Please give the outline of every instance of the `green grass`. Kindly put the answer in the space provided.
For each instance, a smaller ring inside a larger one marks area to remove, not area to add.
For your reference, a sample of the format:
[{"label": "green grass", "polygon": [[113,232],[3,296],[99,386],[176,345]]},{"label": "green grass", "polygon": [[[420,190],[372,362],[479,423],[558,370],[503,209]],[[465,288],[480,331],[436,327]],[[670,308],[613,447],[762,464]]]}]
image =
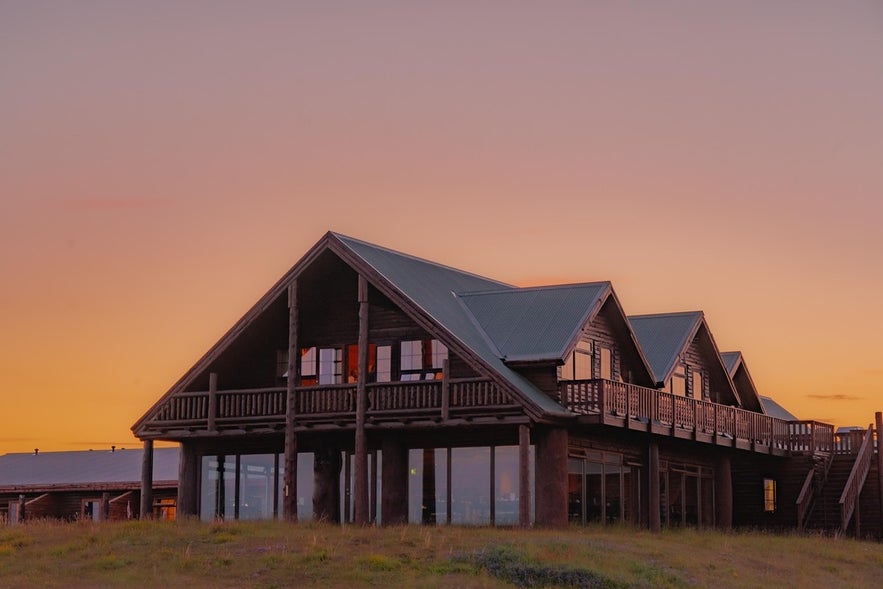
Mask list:
[{"label": "green grass", "polygon": [[289,525],[277,522],[235,522],[208,524],[189,522],[70,523],[36,522],[14,527],[0,527],[0,588],[57,587],[184,587],[191,589],[226,587],[448,587],[541,587],[570,586],[618,589],[625,587],[879,587],[883,572],[883,544],[834,538],[786,536],[758,533],[722,533],[677,529],[656,534],[624,527],[573,528],[565,531],[443,527],[355,528],[313,524]]}]

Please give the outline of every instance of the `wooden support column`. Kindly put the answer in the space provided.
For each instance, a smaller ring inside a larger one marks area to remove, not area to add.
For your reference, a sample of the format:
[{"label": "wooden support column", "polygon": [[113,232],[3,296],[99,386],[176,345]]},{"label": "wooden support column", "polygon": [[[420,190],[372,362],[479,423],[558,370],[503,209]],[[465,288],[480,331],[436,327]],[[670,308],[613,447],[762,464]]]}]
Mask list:
[{"label": "wooden support column", "polygon": [[391,432],[384,437],[382,444],[382,492],[381,509],[382,525],[387,526],[402,525],[408,523],[408,448],[400,436]]},{"label": "wooden support column", "polygon": [[377,495],[378,491],[378,453],[375,449],[371,454],[370,485],[370,495],[371,499],[370,504],[370,523],[377,523],[377,509],[378,499]]},{"label": "wooden support column", "polygon": [[370,519],[369,514],[367,442],[366,438],[365,425],[368,401],[367,396],[367,382],[369,347],[369,317],[368,284],[367,279],[360,274],[358,281],[359,317],[358,358],[356,412],[355,450],[354,461],[355,524],[363,526],[367,525]]},{"label": "wooden support column", "polygon": [[883,535],[883,412],[875,412],[876,427],[877,453],[877,461],[879,485],[878,484],[880,505],[880,523],[881,535]]},{"label": "wooden support column", "polygon": [[152,517],[153,489],[153,440],[144,440],[143,445],[142,472],[141,485],[141,497],[139,517],[145,519]]},{"label": "wooden support column", "polygon": [[651,531],[656,532],[661,531],[661,507],[660,484],[660,464],[658,443],[652,441],[649,445],[648,458],[648,493],[649,527]]},{"label": "wooden support column", "polygon": [[451,525],[452,521],[453,502],[452,487],[452,451],[449,446],[446,450],[446,521],[447,525]]},{"label": "wooden support column", "polygon": [[489,450],[490,452],[490,505],[490,523],[492,526],[496,525],[496,511],[495,507],[496,499],[496,471],[495,460],[496,462],[495,453],[495,446],[491,445]]},{"label": "wooden support column", "polygon": [[530,483],[531,479],[530,466],[530,428],[526,425],[519,425],[519,525],[522,527],[529,527],[531,523],[531,488]]},{"label": "wooden support column", "polygon": [[313,516],[315,521],[330,523],[340,523],[341,519],[340,504],[340,478],[342,466],[341,453],[339,449],[333,445],[323,445],[314,452],[314,477]]},{"label": "wooden support column", "polygon": [[733,519],[733,489],[731,459],[729,453],[722,453],[718,458],[715,470],[715,484],[716,520],[718,528],[722,530],[728,530],[732,529]]},{"label": "wooden support column", "polygon": [[298,453],[297,436],[295,431],[296,407],[295,388],[299,381],[299,364],[298,360],[300,353],[298,341],[298,324],[297,281],[293,280],[288,290],[289,324],[286,409],[284,448],[284,474],[283,481],[284,487],[282,502],[283,520],[296,523],[298,518],[297,511],[297,457]]},{"label": "wooden support column", "polygon": [[110,493],[104,492],[101,499],[101,521],[109,521],[110,501]]},{"label": "wooden support column", "polygon": [[442,381],[441,402],[442,420],[447,422],[450,418],[450,386],[449,363],[449,358],[444,358],[442,365]]},{"label": "wooden support column", "polygon": [[[198,493],[200,472],[197,453],[193,442],[185,441],[181,443],[179,459],[179,482],[176,506],[176,519],[181,520],[198,515]],[[150,509],[152,514],[152,499]],[[143,507],[143,495],[142,497],[142,509]]]},{"label": "wooden support column", "polygon": [[18,508],[17,523],[25,523],[27,515],[26,510],[26,495],[22,494],[19,494],[18,501]]},{"label": "wooden support column", "polygon": [[217,386],[218,374],[213,372],[209,374],[209,386],[208,409],[207,428],[209,432],[217,432],[216,424],[217,410]]},{"label": "wooden support column", "polygon": [[566,429],[559,427],[537,429],[536,450],[536,524],[540,526],[562,528],[568,525],[567,463],[568,433]]}]

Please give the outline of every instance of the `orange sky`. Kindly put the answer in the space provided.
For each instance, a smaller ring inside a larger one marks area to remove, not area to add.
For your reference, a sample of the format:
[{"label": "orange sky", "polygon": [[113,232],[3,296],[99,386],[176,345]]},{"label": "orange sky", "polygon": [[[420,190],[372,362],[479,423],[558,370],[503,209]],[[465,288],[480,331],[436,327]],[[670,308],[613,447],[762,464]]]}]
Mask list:
[{"label": "orange sky", "polygon": [[0,452],[134,446],[129,426],[328,229],[520,285],[610,279],[629,314],[703,309],[721,350],[742,349],[758,388],[802,417],[865,426],[883,406],[883,66],[883,11],[878,2],[751,1],[729,2],[472,2],[416,3],[170,2],[126,3],[80,2],[0,2],[0,277]]}]

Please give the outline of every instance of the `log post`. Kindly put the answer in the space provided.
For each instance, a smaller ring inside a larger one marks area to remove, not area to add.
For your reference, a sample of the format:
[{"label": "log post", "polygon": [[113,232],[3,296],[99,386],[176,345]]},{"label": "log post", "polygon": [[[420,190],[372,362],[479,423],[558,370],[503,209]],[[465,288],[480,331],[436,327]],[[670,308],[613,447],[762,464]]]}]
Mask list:
[{"label": "log post", "polygon": [[[139,517],[142,519],[147,519],[152,517],[153,490],[153,460],[154,456],[153,449],[153,440],[144,440],[143,445],[141,492],[141,497]],[[179,479],[179,488],[182,482]]]},{"label": "log post", "polygon": [[209,374],[209,388],[208,407],[207,428],[209,432],[217,432],[216,424],[217,410],[217,383],[218,377],[217,373],[213,372]]},{"label": "log post", "polygon": [[560,528],[568,526],[568,493],[567,482],[568,432],[562,426],[539,430],[536,442],[537,459],[536,464],[536,522],[539,526]]},{"label": "log post", "polygon": [[453,501],[452,486],[452,450],[449,446],[446,450],[446,524],[451,526],[453,509],[452,505]]},{"label": "log post", "polygon": [[17,523],[24,523],[26,520],[26,495],[22,494],[19,494],[18,501],[18,510]]},{"label": "log post", "polygon": [[718,528],[727,531],[732,528],[733,518],[733,491],[731,459],[729,453],[722,453],[718,459],[715,470],[716,521]]},{"label": "log post", "polygon": [[649,527],[652,532],[659,532],[661,529],[661,504],[660,481],[660,470],[659,447],[657,442],[651,442],[649,445],[648,460],[648,475]]},{"label": "log post", "polygon": [[299,364],[297,283],[295,279],[288,288],[289,324],[289,334],[286,401],[286,413],[284,447],[284,469],[283,520],[296,523],[298,519],[297,508],[298,495],[297,490],[297,438],[295,430],[296,408],[295,388],[299,381]]},{"label": "log post", "polygon": [[529,527],[531,522],[531,491],[530,482],[531,478],[530,469],[530,428],[526,425],[519,425],[519,525],[522,527]]},{"label": "log post", "polygon": [[314,480],[313,511],[315,521],[330,523],[341,523],[340,501],[341,483],[340,479],[342,467],[341,452],[334,444],[328,443],[317,448],[314,454]]},{"label": "log post", "polygon": [[367,445],[365,426],[367,407],[367,382],[369,347],[369,317],[368,284],[367,279],[361,274],[358,279],[359,327],[358,352],[357,393],[355,442],[354,471],[355,515],[354,520],[357,525],[363,526],[369,524],[368,470]]},{"label": "log post", "polygon": [[110,512],[110,493],[104,492],[101,499],[101,521],[108,521],[110,518],[109,510]]},{"label": "log post", "polygon": [[[179,482],[176,505],[176,519],[185,519],[189,516],[198,516],[198,501],[199,479],[200,473],[197,453],[193,442],[185,441],[181,443],[179,459]],[[149,510],[152,514],[152,499]]]},{"label": "log post", "polygon": [[378,500],[377,496],[378,488],[378,453],[375,449],[371,454],[370,485],[371,488],[370,493],[371,499],[369,508],[370,516],[370,523],[377,523],[377,506]]},{"label": "log post", "polygon": [[490,524],[495,527],[496,524],[496,512],[495,508],[496,498],[496,483],[495,446],[491,445],[489,449],[490,453],[490,506],[489,504],[490,512]]},{"label": "log post", "polygon": [[391,432],[384,437],[382,444],[382,492],[381,509],[382,525],[387,526],[401,525],[408,523],[408,448],[399,435]]}]

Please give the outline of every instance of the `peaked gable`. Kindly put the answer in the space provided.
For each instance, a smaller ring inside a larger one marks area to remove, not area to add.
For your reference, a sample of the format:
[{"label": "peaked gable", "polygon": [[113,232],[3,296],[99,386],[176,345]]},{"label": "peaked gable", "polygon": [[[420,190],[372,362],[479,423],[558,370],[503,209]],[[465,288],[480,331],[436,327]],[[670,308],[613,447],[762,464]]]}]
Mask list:
[{"label": "peaked gable", "polygon": [[701,312],[691,312],[629,316],[628,319],[658,383],[665,383],[671,375],[680,356],[695,336],[703,316]]},{"label": "peaked gable", "polygon": [[515,289],[506,284],[334,233],[329,231],[137,422],[131,428],[137,433],[170,397],[184,390],[207,370],[218,357],[237,342],[250,326],[257,323],[268,310],[279,306],[291,284],[323,256],[333,254],[359,274],[364,274],[368,282],[454,351],[484,367],[484,371],[510,390],[526,404],[525,409],[534,416],[571,417],[570,413],[534,386],[529,380],[504,364],[496,350],[455,296],[456,291]]},{"label": "peaked gable", "polygon": [[766,413],[764,406],[760,399],[760,396],[746,365],[741,351],[721,352],[721,358],[745,408],[760,413]]},{"label": "peaked gable", "polygon": [[464,293],[460,293],[458,297],[479,326],[492,342],[501,358],[511,362],[562,361],[573,345],[581,329],[598,311],[611,290],[609,282],[591,283]]}]

